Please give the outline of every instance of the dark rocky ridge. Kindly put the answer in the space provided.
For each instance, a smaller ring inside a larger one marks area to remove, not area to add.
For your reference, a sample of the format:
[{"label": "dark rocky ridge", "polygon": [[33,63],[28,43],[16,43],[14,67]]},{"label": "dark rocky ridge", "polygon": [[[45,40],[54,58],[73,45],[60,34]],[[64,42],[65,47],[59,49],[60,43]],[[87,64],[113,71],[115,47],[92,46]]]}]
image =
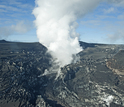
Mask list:
[{"label": "dark rocky ridge", "polygon": [[[42,45],[38,43],[28,43],[8,42],[0,42],[0,99],[1,97],[0,103],[0,107],[40,107],[108,107],[110,101],[110,107],[124,107],[124,75],[119,74],[114,72],[111,68],[114,67],[107,64],[111,63],[116,64],[112,59],[115,59],[123,62],[120,57],[123,57],[123,51],[121,53],[120,49],[122,50],[124,49],[124,45],[115,45],[93,44],[86,43],[84,42],[80,42],[80,45],[85,49],[78,54],[81,60],[74,64],[70,64],[60,69],[63,74],[55,81],[55,74],[44,76],[38,76],[43,74],[45,69],[48,69],[51,65],[49,62],[51,58],[50,54],[46,54],[47,49]],[[123,68],[123,64],[119,65]]]}]

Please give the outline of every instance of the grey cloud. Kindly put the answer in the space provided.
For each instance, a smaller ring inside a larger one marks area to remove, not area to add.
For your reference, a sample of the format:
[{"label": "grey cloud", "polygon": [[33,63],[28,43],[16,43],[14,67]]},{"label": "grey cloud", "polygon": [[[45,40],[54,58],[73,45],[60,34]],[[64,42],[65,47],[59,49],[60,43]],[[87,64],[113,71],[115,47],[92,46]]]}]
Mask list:
[{"label": "grey cloud", "polygon": [[6,38],[11,35],[15,34],[19,35],[17,34],[23,34],[27,32],[32,28],[30,24],[23,22],[25,21],[21,21],[19,22],[15,25],[8,26],[0,27],[0,38]]},{"label": "grey cloud", "polygon": [[124,42],[124,29],[120,29],[122,30],[117,30],[115,33],[106,35],[109,37],[107,38],[111,43],[115,43],[119,41],[124,43],[123,40]]},{"label": "grey cloud", "polygon": [[103,10],[105,14],[109,14],[110,13],[115,12],[115,8],[114,7],[110,7],[112,8],[106,9]]},{"label": "grey cloud", "polygon": [[[112,3],[116,6],[124,6],[124,0],[105,0],[106,1],[109,3]],[[103,0],[103,1],[104,1],[104,0]]]}]

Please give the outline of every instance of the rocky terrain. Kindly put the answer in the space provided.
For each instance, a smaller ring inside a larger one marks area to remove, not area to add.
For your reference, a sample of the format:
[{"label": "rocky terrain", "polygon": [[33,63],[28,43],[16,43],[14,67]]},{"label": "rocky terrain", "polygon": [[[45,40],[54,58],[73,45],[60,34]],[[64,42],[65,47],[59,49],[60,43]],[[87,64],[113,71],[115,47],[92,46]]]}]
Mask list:
[{"label": "rocky terrain", "polygon": [[116,73],[120,75],[124,75],[124,59],[123,54],[124,56],[124,50],[120,50],[116,55],[107,61],[107,67],[111,69]]},{"label": "rocky terrain", "polygon": [[51,61],[52,57],[47,53],[47,49],[42,45],[38,43],[29,43],[9,42],[2,40],[0,43],[0,107],[124,107],[124,62],[123,58],[124,54],[124,45],[115,45],[97,44],[93,44],[82,42],[80,44],[84,50],[79,53],[80,59],[77,63],[70,64],[60,69],[62,73],[56,80],[56,74],[53,73],[45,76],[41,76],[45,71],[45,69],[49,69],[52,65]]}]

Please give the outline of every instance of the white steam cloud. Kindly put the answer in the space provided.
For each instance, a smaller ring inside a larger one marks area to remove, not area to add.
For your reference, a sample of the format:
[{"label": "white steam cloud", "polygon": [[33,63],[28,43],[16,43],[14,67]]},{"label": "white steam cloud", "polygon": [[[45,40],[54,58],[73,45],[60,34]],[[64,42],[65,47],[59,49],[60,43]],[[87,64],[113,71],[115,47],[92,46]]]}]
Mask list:
[{"label": "white steam cloud", "polygon": [[53,57],[57,59],[56,61],[59,65],[59,67],[62,67],[66,65],[71,63],[73,60],[73,56],[75,55],[83,49],[79,46],[79,42],[78,39],[80,35],[77,32],[76,34],[76,29],[78,25],[77,20],[78,19],[84,16],[90,12],[97,7],[100,2],[116,3],[117,4],[121,3],[124,0],[119,0],[117,3],[116,0],[35,0],[36,7],[34,8],[33,13],[36,18],[35,23],[37,30],[37,36],[39,40],[39,42],[46,46]]},{"label": "white steam cloud", "polygon": [[46,46],[54,58],[57,58],[58,61],[57,62],[59,63],[60,67],[64,67],[63,66],[71,63],[73,59],[73,57],[71,56],[75,55],[83,49],[79,46],[79,42],[78,39],[79,35],[80,34],[76,33],[76,29],[78,25],[79,24],[75,21],[79,18],[90,12],[90,11],[98,5],[99,1],[99,0],[58,0],[35,0],[36,6],[34,10],[33,9],[33,13],[35,16],[36,17],[35,24],[37,28],[37,35],[39,39],[39,42]]}]

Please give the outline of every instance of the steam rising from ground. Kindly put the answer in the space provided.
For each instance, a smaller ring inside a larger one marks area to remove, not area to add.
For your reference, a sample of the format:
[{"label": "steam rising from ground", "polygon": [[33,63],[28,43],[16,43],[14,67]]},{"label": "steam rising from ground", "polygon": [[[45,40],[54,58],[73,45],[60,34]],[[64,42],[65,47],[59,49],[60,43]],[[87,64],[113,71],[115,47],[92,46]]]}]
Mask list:
[{"label": "steam rising from ground", "polygon": [[[59,77],[60,73],[61,75],[61,71],[60,68],[66,65],[71,63],[72,61],[76,62],[77,61],[73,59],[73,55],[75,57],[77,53],[81,51],[82,49],[79,44],[79,39],[78,41],[79,35],[76,31],[78,24],[76,21],[77,19],[91,11],[92,9],[96,7],[99,2],[99,0],[57,0],[35,0],[36,7],[34,8],[33,13],[36,18],[35,23],[37,30],[37,35],[40,43],[41,43],[48,48],[48,51],[56,60],[53,62],[57,64],[57,65],[54,64],[52,68],[51,67],[49,71],[47,70],[46,69],[44,75],[48,74],[52,71],[53,72],[57,72]],[[77,59],[79,58],[74,58]]]},{"label": "steam rising from ground", "polygon": [[[115,0],[35,0],[36,7],[34,8],[33,13],[36,18],[35,23],[37,30],[37,35],[39,39],[39,42],[46,46],[53,57],[54,58],[56,58],[55,63],[59,64],[59,67],[62,67],[66,65],[71,63],[73,59],[74,54],[75,55],[82,50],[80,46],[78,41],[79,35],[80,34],[76,33],[76,29],[78,25],[77,20],[78,19],[83,16],[90,12],[96,7],[97,7],[100,2],[104,1],[111,3],[115,3]],[[120,0],[119,3],[123,1],[121,0]],[[55,68],[57,67],[52,67]]]},{"label": "steam rising from ground", "polygon": [[75,55],[82,50],[80,46],[79,47],[79,43],[78,39],[79,35],[80,34],[76,33],[76,29],[78,25],[76,21],[79,17],[83,16],[97,6],[99,0],[76,0],[35,0],[36,6],[34,10],[33,9],[33,13],[35,16],[36,17],[35,24],[37,28],[37,35],[39,39],[39,42],[46,46],[48,49],[48,50],[54,58],[57,58],[56,62],[59,63],[59,66],[62,67],[65,65],[69,64],[72,62],[73,58],[72,56]]},{"label": "steam rising from ground", "polygon": [[101,99],[106,102],[107,106],[110,107],[110,103],[113,101],[114,97],[112,95],[108,96],[105,95],[104,97],[106,97]]}]

